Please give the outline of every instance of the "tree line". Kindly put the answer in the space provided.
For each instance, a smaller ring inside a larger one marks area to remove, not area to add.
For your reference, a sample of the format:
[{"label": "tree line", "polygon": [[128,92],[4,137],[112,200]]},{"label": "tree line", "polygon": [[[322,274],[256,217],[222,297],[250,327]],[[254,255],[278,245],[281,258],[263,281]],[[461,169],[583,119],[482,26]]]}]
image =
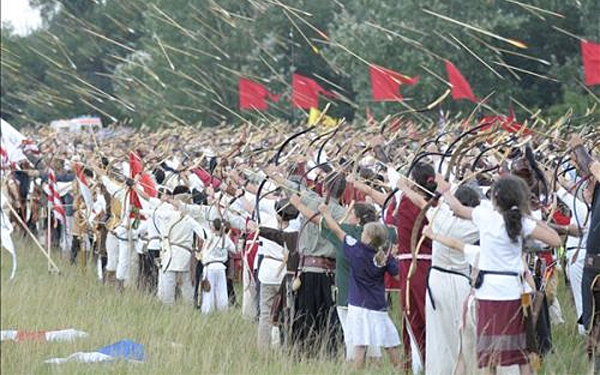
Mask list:
[{"label": "tree line", "polygon": [[[42,27],[25,36],[16,35],[8,24],[2,26],[1,117],[18,126],[46,124],[52,120],[87,115],[101,115],[105,123],[124,122],[138,126],[159,127],[173,124],[212,125],[250,120],[258,122],[278,119],[304,121],[304,115],[289,105],[291,76],[295,72],[314,78],[325,88],[340,94],[330,105],[329,115],[364,121],[366,107],[378,120],[389,114],[407,113],[408,108],[422,108],[439,97],[447,88],[444,78],[444,59],[450,60],[463,72],[478,97],[486,98],[490,108],[505,114],[511,106],[521,119],[540,109],[545,117],[559,116],[572,107],[575,116],[581,116],[599,100],[600,86],[587,88],[582,84],[583,74],[578,38],[600,42],[600,1],[539,0],[523,2],[511,0],[345,0],[316,1],[310,0],[103,0],[30,0],[31,5],[40,9],[44,21]],[[420,79],[418,85],[401,87],[404,103],[374,102],[371,95],[367,64],[377,64]],[[238,111],[237,81],[242,76],[261,82],[283,97],[265,113]],[[442,110],[467,114],[475,109],[474,103],[447,99],[440,104]],[[418,115],[434,123],[438,116],[438,107]],[[526,49],[494,37],[522,42]]]}]

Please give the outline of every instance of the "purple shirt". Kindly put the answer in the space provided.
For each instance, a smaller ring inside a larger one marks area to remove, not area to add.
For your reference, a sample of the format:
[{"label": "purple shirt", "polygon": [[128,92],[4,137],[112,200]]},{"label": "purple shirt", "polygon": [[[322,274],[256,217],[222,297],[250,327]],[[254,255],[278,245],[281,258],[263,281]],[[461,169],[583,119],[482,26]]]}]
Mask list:
[{"label": "purple shirt", "polygon": [[377,311],[386,311],[388,306],[385,295],[384,275],[386,271],[392,275],[398,275],[398,264],[389,256],[384,267],[377,267],[374,262],[375,250],[371,247],[357,240],[350,236],[346,235],[344,242],[343,249],[350,262],[351,268],[349,287],[348,304],[351,305]]}]

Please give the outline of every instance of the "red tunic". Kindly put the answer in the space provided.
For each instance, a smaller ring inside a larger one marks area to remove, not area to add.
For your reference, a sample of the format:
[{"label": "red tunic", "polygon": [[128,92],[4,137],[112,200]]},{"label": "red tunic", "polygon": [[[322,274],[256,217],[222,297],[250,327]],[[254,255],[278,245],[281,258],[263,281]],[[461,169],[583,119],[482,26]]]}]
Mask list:
[{"label": "red tunic", "polygon": [[[406,197],[402,197],[400,203],[393,216],[395,224],[397,228],[399,256],[404,259],[399,260],[400,279],[399,283],[400,295],[400,301],[404,317],[408,320],[412,332],[417,342],[423,363],[425,359],[425,307],[426,289],[428,269],[431,265],[432,244],[428,237],[424,240],[418,252],[420,256],[429,255],[429,259],[419,259],[416,263],[416,271],[410,281],[410,287],[408,293],[408,305],[406,299],[406,288],[411,261],[411,238],[414,225],[421,209]],[[406,358],[411,358],[410,337],[405,323],[402,334]],[[424,219],[419,229],[418,238],[422,237],[422,229],[428,224],[428,220]],[[410,361],[405,365],[410,368]]]}]

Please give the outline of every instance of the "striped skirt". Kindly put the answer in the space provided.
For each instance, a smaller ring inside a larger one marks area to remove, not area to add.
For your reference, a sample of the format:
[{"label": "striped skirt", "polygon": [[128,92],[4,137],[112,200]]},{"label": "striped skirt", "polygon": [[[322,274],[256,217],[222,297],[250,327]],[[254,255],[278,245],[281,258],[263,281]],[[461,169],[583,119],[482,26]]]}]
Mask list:
[{"label": "striped skirt", "polygon": [[520,299],[519,300],[501,301],[477,300],[477,355],[479,368],[527,364],[529,351],[527,350],[526,329]]}]

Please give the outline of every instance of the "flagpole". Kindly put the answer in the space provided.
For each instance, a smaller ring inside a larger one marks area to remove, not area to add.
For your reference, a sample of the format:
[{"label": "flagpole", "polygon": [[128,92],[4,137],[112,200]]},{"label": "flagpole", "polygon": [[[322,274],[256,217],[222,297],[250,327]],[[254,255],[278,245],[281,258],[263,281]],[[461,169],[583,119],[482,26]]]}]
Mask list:
[{"label": "flagpole", "polygon": [[48,200],[47,205],[47,238],[48,260],[48,269],[49,273],[52,269],[51,268],[51,214],[51,202],[52,201]]},{"label": "flagpole", "polygon": [[25,224],[23,220],[9,202],[8,206],[10,210],[13,214],[19,223],[30,237],[32,238],[34,242],[40,250],[47,258],[49,263],[54,269],[57,273],[60,272],[58,266],[54,263],[36,237]]},{"label": "flagpole", "polygon": [[[290,26],[290,32],[289,34],[291,46],[291,66],[292,74],[295,73],[296,69],[295,64],[295,53],[293,35],[293,30]],[[292,102],[291,111],[291,122],[293,126],[295,119],[295,111],[293,103]],[[293,96],[293,91],[292,94]]]}]

